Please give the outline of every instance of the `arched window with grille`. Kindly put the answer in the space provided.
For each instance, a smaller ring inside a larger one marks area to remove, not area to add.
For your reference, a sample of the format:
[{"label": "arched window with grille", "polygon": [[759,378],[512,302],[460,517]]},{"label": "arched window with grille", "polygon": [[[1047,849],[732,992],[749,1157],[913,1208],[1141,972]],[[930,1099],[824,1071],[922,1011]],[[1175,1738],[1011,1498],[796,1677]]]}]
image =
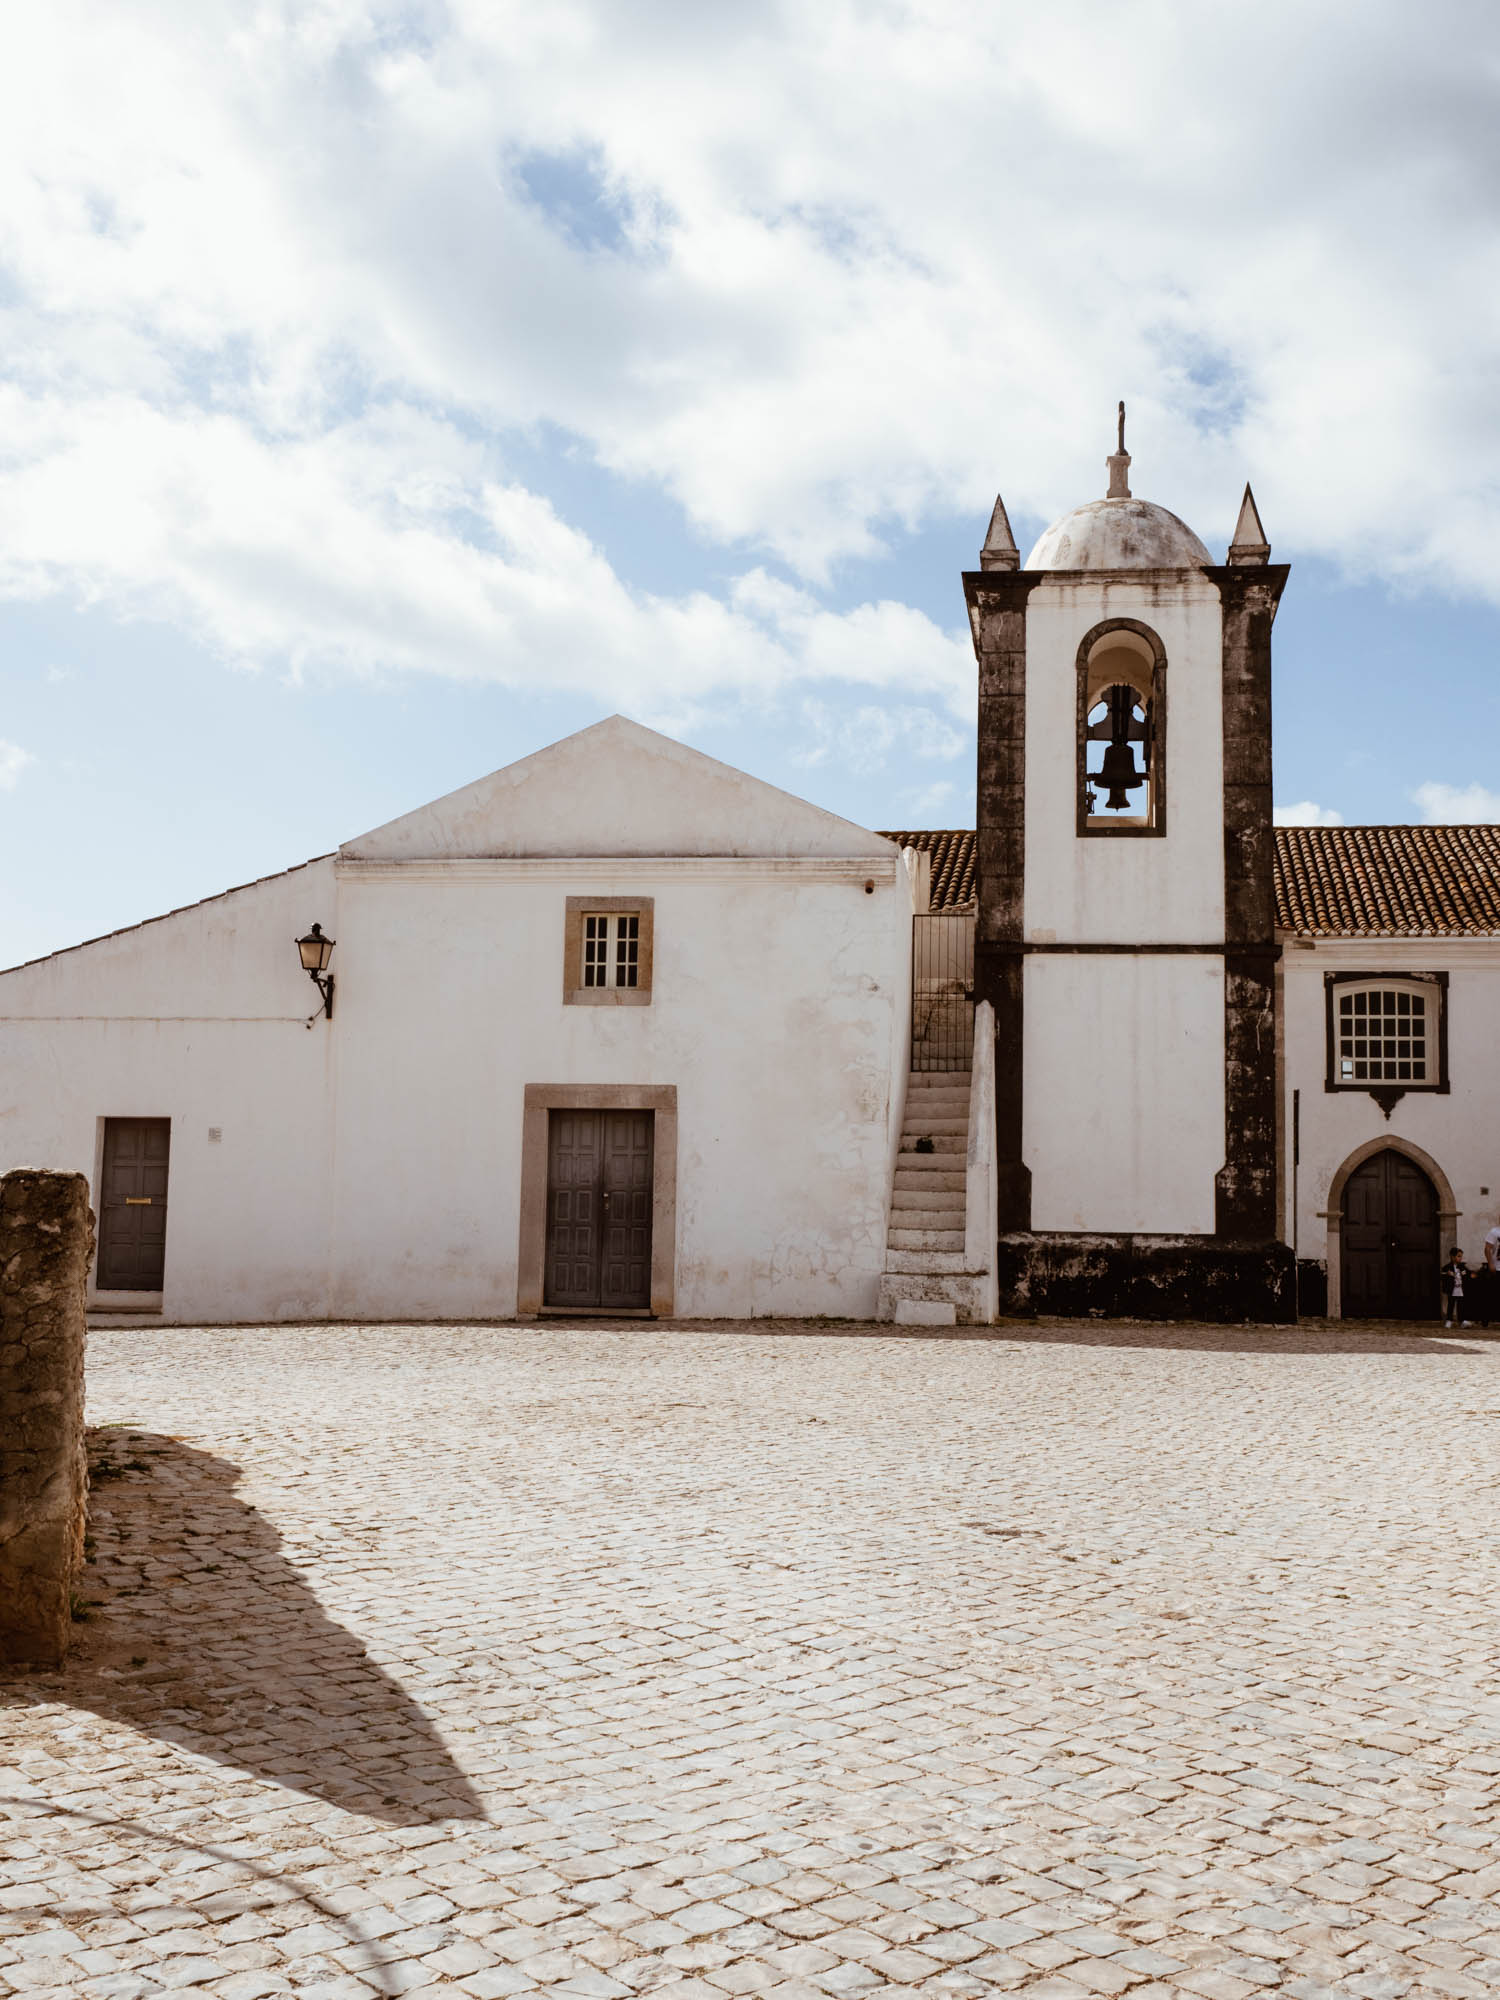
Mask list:
[{"label": "arched window with grille", "polygon": [[1327,1090],[1367,1090],[1382,1100],[1412,1091],[1447,1091],[1447,974],[1441,973],[1386,975],[1331,973],[1325,975],[1328,1051]]}]

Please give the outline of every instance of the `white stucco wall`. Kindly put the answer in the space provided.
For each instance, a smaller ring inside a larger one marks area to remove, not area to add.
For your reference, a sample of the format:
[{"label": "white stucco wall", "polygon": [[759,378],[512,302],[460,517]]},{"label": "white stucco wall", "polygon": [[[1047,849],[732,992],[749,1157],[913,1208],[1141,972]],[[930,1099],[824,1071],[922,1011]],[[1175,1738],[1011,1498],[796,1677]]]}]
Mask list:
[{"label": "white stucco wall", "polygon": [[[683,1315],[875,1314],[906,1068],[913,882],[894,845],[738,774],[722,785],[718,765],[628,724],[584,733],[613,790],[564,759],[574,811],[543,790],[490,824],[446,812],[409,815],[387,859],[333,858],[0,977],[0,1171],[19,1163],[78,1169],[95,1178],[105,1116],[170,1116],[172,1139],[163,1313],[168,1322],[367,1316],[401,1318],[505,1316],[515,1309],[523,1095],[527,1083],[675,1085],[678,1096],[676,1310]],[[563,1005],[565,899],[590,894],[654,898],[655,962],[651,1005],[619,1008]],[[631,795],[648,798],[656,856],[569,856],[567,837]],[[298,966],[293,940],[315,919],[337,940],[335,1019],[304,1027],[318,996]]]},{"label": "white stucco wall", "polygon": [[[1479,938],[1301,943],[1288,939],[1283,954],[1284,1131],[1287,1135],[1283,1186],[1288,1234],[1301,1258],[1326,1260],[1330,1246],[1327,1213],[1333,1179],[1357,1148],[1390,1139],[1425,1154],[1449,1185],[1460,1214],[1454,1238],[1473,1263],[1480,1258],[1483,1236],[1500,1211],[1500,1061],[1496,1060],[1495,1025],[1500,1018],[1500,941]],[[1410,1092],[1395,1105],[1389,1122],[1366,1090],[1327,1092],[1324,971],[1373,974],[1448,971],[1449,1093]],[[1291,1165],[1292,1091],[1300,1091],[1300,1159],[1294,1178]]]},{"label": "white stucco wall", "polygon": [[145,925],[0,975],[0,1171],[27,1164],[87,1173],[97,1206],[102,1121],[107,1117],[168,1117],[172,1122],[165,1290],[176,1319],[293,1318],[320,1313],[325,1300],[330,1204],[328,1164],[333,1046],[323,1024],[305,1025],[319,998],[299,966],[293,940],[316,920],[337,936],[333,861],[329,858]]},{"label": "white stucco wall", "polygon": [[[1219,593],[1209,578],[1175,571],[1135,581],[1050,577],[1031,592],[1027,608],[1025,889],[1024,926],[1029,941],[1204,943],[1222,938],[1224,917],[1222,782],[1222,623]],[[1134,619],[1155,630],[1166,652],[1166,833],[1160,837],[1079,837],[1076,830],[1077,652],[1086,632],[1110,617]]]},{"label": "white stucco wall", "polygon": [[[526,1083],[675,1085],[678,1093],[677,1311],[682,1315],[873,1314],[884,1255],[891,1149],[899,1130],[910,937],[910,883],[893,850],[882,864],[647,860],[612,864],[529,863],[347,864],[341,873],[341,957],[332,1310],[336,1315],[481,1316],[515,1309],[522,1100]],[[591,894],[654,898],[655,962],[651,1005],[616,1009],[563,1006],[561,988],[565,896]]]},{"label": "white stucco wall", "polygon": [[1026,960],[1024,1002],[1023,1156],[1032,1176],[1032,1227],[1042,1231],[1212,1233],[1215,1220],[1215,1176],[1224,1161],[1224,984],[1222,959],[1208,955],[1030,954]]}]

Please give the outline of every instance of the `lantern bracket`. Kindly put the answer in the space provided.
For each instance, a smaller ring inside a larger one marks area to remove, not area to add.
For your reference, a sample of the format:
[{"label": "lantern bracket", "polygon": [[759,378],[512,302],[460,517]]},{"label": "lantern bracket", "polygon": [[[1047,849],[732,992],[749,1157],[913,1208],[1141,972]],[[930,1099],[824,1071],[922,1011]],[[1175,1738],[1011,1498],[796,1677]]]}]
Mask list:
[{"label": "lantern bracket", "polygon": [[319,1018],[332,1019],[335,987],[335,977],[328,969],[335,941],[324,935],[320,924],[315,922],[308,933],[296,940],[301,964],[318,989],[323,1003],[320,1009],[308,1018],[305,1024],[309,1030]]}]

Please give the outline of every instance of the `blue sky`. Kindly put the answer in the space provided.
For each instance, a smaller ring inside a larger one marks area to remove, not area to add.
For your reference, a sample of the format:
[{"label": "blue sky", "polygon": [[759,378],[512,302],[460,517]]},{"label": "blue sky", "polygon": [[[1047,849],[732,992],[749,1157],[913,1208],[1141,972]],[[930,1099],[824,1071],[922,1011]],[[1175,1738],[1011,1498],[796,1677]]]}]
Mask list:
[{"label": "blue sky", "polygon": [[1223,547],[1247,475],[1291,582],[1277,627],[1276,797],[1304,818],[1500,818],[1500,473],[1494,102],[1500,28],[1484,9],[1267,5],[1251,21],[1173,4],[974,16],[944,1],[735,8],[361,4],[361,0],[146,6],[105,16],[62,1],[26,24],[0,87],[0,828],[0,962],[11,963],[295,862],[617,708],[866,824],[972,824],[973,676],[959,584],[1001,489],[1022,547],[1061,509],[1102,492],[1116,396],[1131,405],[1132,484]]}]

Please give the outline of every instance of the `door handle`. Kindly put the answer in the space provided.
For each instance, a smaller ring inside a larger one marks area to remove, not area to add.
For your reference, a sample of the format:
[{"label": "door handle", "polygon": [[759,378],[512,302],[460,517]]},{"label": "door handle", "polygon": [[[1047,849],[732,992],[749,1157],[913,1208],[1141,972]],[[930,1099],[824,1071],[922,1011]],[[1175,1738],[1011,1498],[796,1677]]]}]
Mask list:
[{"label": "door handle", "polygon": [[124,1205],[152,1205],[152,1198],[148,1197],[124,1197]]}]

